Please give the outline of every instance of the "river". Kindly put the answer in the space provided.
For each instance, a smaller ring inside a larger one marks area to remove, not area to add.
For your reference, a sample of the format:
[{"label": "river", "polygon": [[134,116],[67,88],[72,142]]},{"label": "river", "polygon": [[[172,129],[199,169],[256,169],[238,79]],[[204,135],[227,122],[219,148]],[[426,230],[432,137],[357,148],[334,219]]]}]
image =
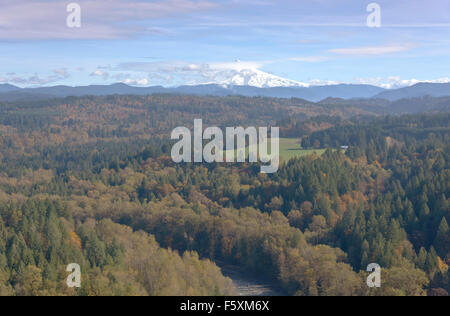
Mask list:
[{"label": "river", "polygon": [[252,275],[245,271],[239,266],[227,264],[222,262],[215,262],[221,268],[223,275],[231,279],[237,289],[239,296],[284,296],[285,294],[278,288],[276,284],[254,275]]}]

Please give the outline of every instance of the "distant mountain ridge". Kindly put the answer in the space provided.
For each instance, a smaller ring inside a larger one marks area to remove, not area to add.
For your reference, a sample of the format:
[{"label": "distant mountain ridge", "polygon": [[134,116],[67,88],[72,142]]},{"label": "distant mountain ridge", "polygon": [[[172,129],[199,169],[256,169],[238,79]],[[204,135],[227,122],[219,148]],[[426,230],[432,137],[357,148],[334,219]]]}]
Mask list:
[{"label": "distant mountain ridge", "polygon": [[8,84],[0,84],[0,93],[6,93],[14,91],[21,90],[21,88]]},{"label": "distant mountain ridge", "polygon": [[221,96],[239,95],[250,97],[302,98],[309,101],[316,102],[329,98],[350,99],[369,99],[373,98],[393,101],[404,99],[429,96],[434,97],[450,96],[450,83],[445,84],[435,83],[420,83],[410,87],[392,90],[387,90],[376,86],[366,85],[347,84],[305,87],[297,86],[260,88],[246,85],[220,85],[214,84],[190,86],[182,86],[174,88],[166,88],[161,86],[143,87],[135,87],[120,83],[109,85],[95,85],[74,87],[62,86],[31,88],[21,88],[6,84],[0,85],[0,101],[42,100],[43,99],[73,96],[82,96],[91,95],[95,96],[116,95],[141,95],[164,94],[183,94]]},{"label": "distant mountain ridge", "polygon": [[450,83],[418,83],[418,84],[408,87],[392,90],[386,90],[378,94],[376,98],[386,99],[390,101],[394,101],[402,99],[421,97],[428,96],[437,97],[450,96]]}]

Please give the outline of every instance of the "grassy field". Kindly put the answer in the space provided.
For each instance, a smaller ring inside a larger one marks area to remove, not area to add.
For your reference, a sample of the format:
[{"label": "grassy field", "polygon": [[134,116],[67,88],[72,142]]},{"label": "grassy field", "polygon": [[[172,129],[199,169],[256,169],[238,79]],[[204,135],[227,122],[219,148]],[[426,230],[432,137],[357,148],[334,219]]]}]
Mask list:
[{"label": "grassy field", "polygon": [[[294,158],[301,157],[309,155],[314,154],[322,155],[325,151],[325,149],[317,149],[312,150],[306,149],[302,149],[300,143],[301,140],[298,138],[280,138],[280,157],[282,161],[287,161]],[[246,149],[246,158],[248,158],[248,146]],[[235,155],[236,158],[236,152]]]},{"label": "grassy field", "polygon": [[313,154],[317,154],[322,155],[325,151],[325,149],[317,149],[312,150],[306,149],[302,149],[300,143],[300,139],[292,138],[280,138],[280,156],[282,160],[287,161],[294,158],[305,156]]}]

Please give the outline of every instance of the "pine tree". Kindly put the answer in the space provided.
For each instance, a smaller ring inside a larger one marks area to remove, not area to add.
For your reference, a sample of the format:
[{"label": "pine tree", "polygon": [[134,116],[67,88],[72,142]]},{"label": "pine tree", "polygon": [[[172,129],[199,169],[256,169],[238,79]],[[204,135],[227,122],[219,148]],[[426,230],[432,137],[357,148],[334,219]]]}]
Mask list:
[{"label": "pine tree", "polygon": [[445,217],[444,216],[439,226],[437,234],[434,243],[434,245],[439,255],[443,258],[445,258],[450,250],[450,230],[447,222]]},{"label": "pine tree", "polygon": [[416,260],[416,263],[419,268],[423,270],[425,270],[425,267],[428,254],[425,248],[423,247],[421,247],[419,254]]},{"label": "pine tree", "polygon": [[366,239],[364,240],[361,247],[361,262],[360,269],[363,269],[367,267],[369,263],[369,258],[370,246]]},{"label": "pine tree", "polygon": [[431,247],[426,260],[425,267],[426,272],[431,276],[435,276],[434,275],[438,270],[438,261],[437,254],[433,246],[431,246]]}]

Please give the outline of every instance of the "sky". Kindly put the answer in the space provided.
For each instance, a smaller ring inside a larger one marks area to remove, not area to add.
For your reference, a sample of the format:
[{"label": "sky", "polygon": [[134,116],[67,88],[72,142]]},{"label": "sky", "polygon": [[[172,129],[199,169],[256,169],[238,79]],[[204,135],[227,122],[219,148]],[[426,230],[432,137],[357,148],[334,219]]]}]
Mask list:
[{"label": "sky", "polygon": [[[0,0],[0,82],[25,87],[64,85],[73,86],[122,82],[137,86],[176,86],[188,84],[228,83],[238,76],[268,75],[301,85],[318,85],[348,83],[371,84],[386,88],[397,88],[421,82],[450,82],[450,0],[197,0]],[[80,5],[81,27],[69,27],[67,6],[72,2]],[[374,11],[367,11],[370,3],[376,3],[380,11],[380,27],[369,27],[367,19]]]}]

